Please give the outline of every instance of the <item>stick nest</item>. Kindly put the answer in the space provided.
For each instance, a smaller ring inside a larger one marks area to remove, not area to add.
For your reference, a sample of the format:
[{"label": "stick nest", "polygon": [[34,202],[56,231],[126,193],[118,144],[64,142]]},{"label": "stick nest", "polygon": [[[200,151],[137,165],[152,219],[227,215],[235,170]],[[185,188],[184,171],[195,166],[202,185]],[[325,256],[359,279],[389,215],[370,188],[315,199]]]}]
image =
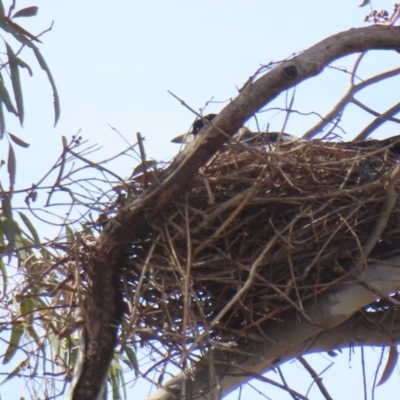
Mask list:
[{"label": "stick nest", "polygon": [[155,223],[154,230],[149,237],[134,243],[124,275],[125,294],[130,304],[132,329],[145,340],[154,338],[166,346],[178,348],[196,341],[199,336],[217,342],[227,342],[241,336],[261,334],[257,327],[272,318],[279,319],[284,311],[295,307],[301,314],[303,304],[345,277],[357,266],[362,268],[368,259],[387,258],[400,252],[400,209],[398,199],[389,207],[390,188],[400,189],[392,176],[399,157],[393,144],[398,140],[376,141],[355,143],[304,142],[298,141],[283,143],[275,147],[266,142],[244,145],[237,143],[226,145],[194,178],[181,198],[175,200]]}]

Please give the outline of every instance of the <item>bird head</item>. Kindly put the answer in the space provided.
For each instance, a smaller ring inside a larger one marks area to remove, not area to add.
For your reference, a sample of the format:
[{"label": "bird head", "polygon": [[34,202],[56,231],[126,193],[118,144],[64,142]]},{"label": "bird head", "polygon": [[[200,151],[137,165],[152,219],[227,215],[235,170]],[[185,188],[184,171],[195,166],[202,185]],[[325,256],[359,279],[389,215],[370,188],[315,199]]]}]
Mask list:
[{"label": "bird head", "polygon": [[215,118],[217,114],[209,114],[201,118],[197,118],[193,123],[191,128],[188,132],[178,136],[171,140],[172,143],[176,143],[180,144],[187,143],[193,140],[201,129],[209,122]]}]

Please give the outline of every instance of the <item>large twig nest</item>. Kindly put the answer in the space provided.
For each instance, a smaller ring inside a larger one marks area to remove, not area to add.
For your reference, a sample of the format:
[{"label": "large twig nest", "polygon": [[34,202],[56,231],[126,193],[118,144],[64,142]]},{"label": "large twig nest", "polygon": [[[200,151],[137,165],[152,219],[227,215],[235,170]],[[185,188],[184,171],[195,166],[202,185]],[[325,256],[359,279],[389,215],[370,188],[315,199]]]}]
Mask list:
[{"label": "large twig nest", "polygon": [[398,161],[397,143],[394,139],[387,141],[374,141],[355,143],[300,142],[295,141],[272,147],[266,142],[244,145],[237,143],[228,145],[199,172],[182,197],[176,200],[154,224],[154,230],[150,236],[133,245],[129,263],[124,273],[126,297],[131,303],[133,316],[131,320],[137,333],[156,338],[166,346],[178,347],[185,343],[194,341],[200,332],[208,332],[207,337],[220,341],[230,340],[236,336],[255,333],[259,324],[271,318],[279,318],[280,313],[293,306],[301,312],[303,303],[345,276],[355,267],[364,267],[367,258],[386,258],[400,252],[400,210],[395,191],[393,171]]}]

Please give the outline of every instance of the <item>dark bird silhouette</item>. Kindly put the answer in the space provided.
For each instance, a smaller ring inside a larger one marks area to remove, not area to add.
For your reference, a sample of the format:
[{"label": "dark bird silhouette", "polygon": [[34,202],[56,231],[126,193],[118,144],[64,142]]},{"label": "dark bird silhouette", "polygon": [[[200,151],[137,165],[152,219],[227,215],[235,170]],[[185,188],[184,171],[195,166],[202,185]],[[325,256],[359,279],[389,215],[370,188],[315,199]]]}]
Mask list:
[{"label": "dark bird silhouette", "polygon": [[[233,137],[241,142],[249,144],[266,143],[274,143],[278,140],[279,136],[283,142],[296,140],[300,139],[292,135],[286,133],[272,132],[253,132],[246,128],[241,128]],[[197,118],[194,122],[189,132],[178,136],[174,138],[171,142],[180,144],[184,143],[188,143],[192,141],[204,126],[215,118],[217,114],[209,114],[201,118]]]},{"label": "dark bird silhouette", "polygon": [[171,142],[180,144],[185,143],[187,143],[193,140],[194,138],[198,133],[207,123],[211,121],[215,118],[217,114],[209,114],[201,118],[197,118],[192,125],[192,126],[189,132],[178,136],[171,140]]}]

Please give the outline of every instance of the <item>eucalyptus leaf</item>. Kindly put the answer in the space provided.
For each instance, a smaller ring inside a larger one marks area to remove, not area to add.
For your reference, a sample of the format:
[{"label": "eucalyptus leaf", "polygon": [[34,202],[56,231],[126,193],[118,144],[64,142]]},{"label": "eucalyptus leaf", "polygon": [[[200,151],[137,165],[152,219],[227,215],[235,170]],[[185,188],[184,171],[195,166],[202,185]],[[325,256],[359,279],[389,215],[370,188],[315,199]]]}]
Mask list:
[{"label": "eucalyptus leaf", "polygon": [[33,317],[32,310],[34,309],[33,305],[34,305],[32,298],[26,297],[21,296],[20,301],[20,311],[21,315],[24,319],[27,326],[31,325]]},{"label": "eucalyptus leaf", "polygon": [[15,153],[11,144],[10,142],[9,147],[9,149],[7,163],[7,167],[9,175],[10,187],[9,189],[10,197],[12,197],[14,189],[15,182],[16,176],[16,160]]},{"label": "eucalyptus leaf", "polygon": [[5,127],[5,119],[3,107],[2,94],[0,90],[0,140],[4,137]]},{"label": "eucalyptus leaf", "polygon": [[[22,34],[24,38],[28,37],[31,41],[35,41],[41,43],[42,43],[36,36],[27,31],[19,25],[14,22],[10,19],[7,19],[7,25],[8,29],[4,29],[8,32],[12,34],[16,39],[20,41],[21,36]],[[28,39],[28,43],[30,43],[29,41]],[[26,42],[23,43],[26,44]]]},{"label": "eucalyptus leaf", "polygon": [[68,248],[72,248],[76,241],[75,236],[71,228],[67,225],[65,226],[66,234],[66,239],[67,243],[66,244]]},{"label": "eucalyptus leaf", "polygon": [[24,110],[22,89],[21,84],[19,70],[19,62],[12,49],[6,41],[6,46],[9,63],[11,78],[12,85],[14,93],[14,97],[16,102],[17,109],[20,122],[21,126],[23,124],[24,114]]},{"label": "eucalyptus leaf", "polygon": [[4,84],[3,78],[2,77],[0,73],[0,90],[1,100],[6,106],[8,111],[13,113],[17,116],[18,116],[18,112],[17,111],[12,103],[9,93]]},{"label": "eucalyptus leaf", "polygon": [[40,52],[38,48],[32,44],[32,48],[38,61],[40,66],[46,72],[51,85],[53,90],[54,103],[55,119],[55,124],[53,125],[56,125],[59,119],[60,115],[60,105],[58,93],[53,77],[49,68],[46,62]]},{"label": "eucalyptus leaf", "polygon": [[11,199],[9,194],[3,191],[2,196],[2,206],[3,216],[6,218],[2,222],[2,226],[4,230],[4,233],[7,238],[8,242],[7,249],[7,253],[10,259],[13,251],[15,247],[16,239],[16,227],[15,223],[13,219],[12,210]]},{"label": "eucalyptus leaf", "polygon": [[25,359],[19,363],[17,367],[12,370],[3,381],[0,382],[0,385],[2,385],[6,382],[10,380],[14,377],[19,375],[24,368],[29,364],[29,358],[27,358]]},{"label": "eucalyptus leaf", "polygon": [[112,392],[113,396],[112,399],[114,400],[118,400],[120,399],[119,394],[119,371],[113,366],[110,367],[109,378],[112,388]]},{"label": "eucalyptus leaf", "polygon": [[3,296],[7,293],[7,289],[8,279],[7,270],[3,261],[2,257],[0,257],[0,271],[2,275],[3,285],[3,293],[0,294]]},{"label": "eucalyptus leaf", "polygon": [[126,346],[125,345],[124,350],[129,361],[130,368],[134,370],[136,376],[139,369],[139,364],[137,359],[136,354],[134,350],[128,346]]},{"label": "eucalyptus leaf", "polygon": [[33,72],[30,66],[24,61],[18,57],[15,57],[16,61],[21,68],[26,68],[28,71],[30,76],[33,76]]},{"label": "eucalyptus leaf", "polygon": [[31,145],[30,144],[25,142],[21,139],[9,132],[8,133],[12,141],[16,144],[22,147],[27,148]]},{"label": "eucalyptus leaf", "polygon": [[27,17],[35,16],[36,15],[38,11],[38,7],[36,6],[31,6],[26,8],[25,8],[18,11],[12,16],[12,18]]},{"label": "eucalyptus leaf", "polygon": [[7,364],[14,356],[19,347],[19,344],[24,333],[24,328],[23,323],[19,322],[17,322],[12,325],[11,335],[10,340],[3,359],[3,364]]},{"label": "eucalyptus leaf", "polygon": [[35,242],[35,244],[40,244],[40,238],[34,226],[27,216],[23,213],[22,212],[18,212],[18,213],[25,225],[28,229],[32,236]]}]

